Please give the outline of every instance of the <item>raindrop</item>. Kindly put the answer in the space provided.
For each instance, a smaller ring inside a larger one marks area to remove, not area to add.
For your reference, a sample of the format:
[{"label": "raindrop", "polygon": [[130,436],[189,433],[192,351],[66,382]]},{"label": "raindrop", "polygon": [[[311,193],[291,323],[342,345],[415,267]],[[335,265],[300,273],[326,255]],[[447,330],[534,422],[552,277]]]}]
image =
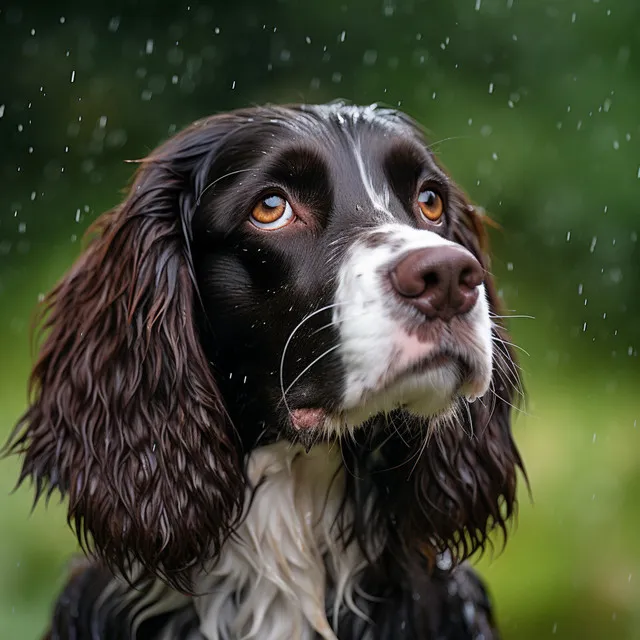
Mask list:
[{"label": "raindrop", "polygon": [[514,267],[514,266],[512,262],[508,262],[507,265],[507,270],[509,271],[513,271]]},{"label": "raindrop", "polygon": [[587,326],[587,322],[585,321],[583,325],[583,332],[586,332]]},{"label": "raindrop", "polygon": [[311,42],[312,42],[310,37],[308,36],[305,37],[305,41],[307,44],[311,44]]},{"label": "raindrop", "polygon": [[26,223],[22,222],[18,225],[18,232],[22,234],[26,232]]},{"label": "raindrop", "polygon": [[592,443],[595,443],[597,438],[597,434],[595,433],[593,433]]},{"label": "raindrop", "polygon": [[476,0],[475,5],[475,10],[478,11],[480,10],[481,4],[481,0]]},{"label": "raindrop", "polygon": [[153,53],[154,47],[154,41],[153,39],[149,39],[146,41],[146,45],[145,50],[148,55]]},{"label": "raindrop", "polygon": [[220,29],[219,27],[215,27],[214,29],[214,33],[217,35],[220,34]]},{"label": "raindrop", "polygon": [[236,87],[236,80],[233,80],[231,87],[231,88],[233,91]]},{"label": "raindrop", "polygon": [[4,115],[5,109],[5,104],[1,104],[3,105],[0,105],[0,117],[1,119]]},{"label": "raindrop", "polygon": [[574,23],[576,22],[576,17],[577,17],[575,12],[573,12],[571,18],[571,22]]},{"label": "raindrop", "polygon": [[108,30],[112,32],[116,32],[118,30],[120,23],[120,18],[121,17],[117,16],[116,17],[112,17],[110,21],[108,26]]},{"label": "raindrop", "polygon": [[581,295],[583,291],[583,285],[581,282],[578,286],[578,294]]},{"label": "raindrop", "polygon": [[619,143],[616,139],[613,143],[613,146],[614,150],[618,150],[620,145],[619,144]]},{"label": "raindrop", "polygon": [[489,94],[492,94],[494,90],[494,84],[492,81],[489,85]]},{"label": "raindrop", "polygon": [[571,231],[568,231],[566,237],[566,242],[570,242],[571,236]]},{"label": "raindrop", "polygon": [[345,42],[346,36],[346,31],[342,31],[339,37],[340,42]]},{"label": "raindrop", "polygon": [[75,80],[75,75],[76,73],[74,69],[71,74],[71,82],[72,84]]},{"label": "raindrop", "polygon": [[597,237],[594,236],[592,239],[590,247],[590,253],[594,253],[597,241]]},{"label": "raindrop", "polygon": [[374,65],[377,60],[377,51],[373,50],[367,50],[364,54],[363,59],[363,63],[368,66],[370,66]]},{"label": "raindrop", "polygon": [[104,129],[106,126],[107,120],[107,116],[101,116],[99,119],[99,128]]}]

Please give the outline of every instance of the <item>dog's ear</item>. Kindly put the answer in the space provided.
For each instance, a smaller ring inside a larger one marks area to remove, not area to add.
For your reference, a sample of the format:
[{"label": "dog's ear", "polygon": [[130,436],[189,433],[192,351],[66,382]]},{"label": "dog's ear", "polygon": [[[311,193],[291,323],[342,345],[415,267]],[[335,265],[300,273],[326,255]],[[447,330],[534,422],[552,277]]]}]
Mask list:
[{"label": "dog's ear", "polygon": [[199,300],[190,255],[190,221],[206,181],[218,139],[229,129],[224,120],[212,118],[171,139],[143,161],[127,198],[118,208],[102,216],[91,230],[92,240],[74,266],[46,298],[39,319],[44,338],[30,381],[30,405],[11,436],[6,449],[25,455],[20,481],[32,477],[37,498],[57,490],[68,497],[68,517],[82,545],[118,572],[156,574],[180,590],[190,590],[190,567],[215,555],[241,510],[244,482],[239,445],[200,342],[193,311]]}]

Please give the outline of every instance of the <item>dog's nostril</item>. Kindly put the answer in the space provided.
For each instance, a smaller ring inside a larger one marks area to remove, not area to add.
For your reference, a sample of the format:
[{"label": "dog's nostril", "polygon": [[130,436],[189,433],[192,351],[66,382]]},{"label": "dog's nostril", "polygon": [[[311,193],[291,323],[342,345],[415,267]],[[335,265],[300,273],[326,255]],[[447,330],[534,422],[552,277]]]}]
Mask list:
[{"label": "dog's nostril", "polygon": [[437,272],[433,271],[428,273],[423,276],[423,281],[425,285],[425,290],[436,288],[439,284],[439,277]]},{"label": "dog's nostril", "polygon": [[460,284],[470,289],[474,289],[482,283],[483,279],[482,274],[479,270],[468,267],[462,270],[459,280]]}]

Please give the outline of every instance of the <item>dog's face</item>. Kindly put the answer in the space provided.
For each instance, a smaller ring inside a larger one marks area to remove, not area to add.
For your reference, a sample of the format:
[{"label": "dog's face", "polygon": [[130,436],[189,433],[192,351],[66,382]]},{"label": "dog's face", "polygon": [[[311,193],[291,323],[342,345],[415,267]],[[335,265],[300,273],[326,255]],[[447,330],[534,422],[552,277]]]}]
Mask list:
[{"label": "dog's face", "polygon": [[215,116],[192,125],[144,159],[126,201],[95,222],[91,244],[42,305],[41,325],[46,334],[31,376],[32,399],[9,442],[9,450],[24,454],[22,477],[34,479],[37,497],[58,490],[69,499],[69,517],[81,541],[113,568],[129,573],[132,563],[182,589],[190,589],[193,566],[215,558],[243,512],[246,480],[243,459],[256,447],[279,438],[302,441],[307,447],[326,437],[339,446],[347,468],[344,506],[353,515],[340,525],[366,545],[372,535],[386,540],[394,560],[450,549],[460,558],[483,546],[491,529],[504,527],[514,507],[516,468],[521,464],[510,431],[510,412],[518,382],[517,368],[497,314],[499,303],[485,263],[480,219],[449,176],[439,167],[415,123],[396,111],[336,106],[255,108]]},{"label": "dog's face", "polygon": [[492,355],[491,323],[478,243],[465,242],[461,232],[473,214],[460,191],[438,165],[417,128],[396,112],[330,106],[254,113],[218,149],[209,184],[193,217],[193,256],[205,313],[202,330],[210,333],[211,360],[233,418],[240,429],[288,435],[308,443],[358,427],[377,414],[400,408],[425,419],[449,414],[461,398],[475,399],[485,394],[491,381]]}]

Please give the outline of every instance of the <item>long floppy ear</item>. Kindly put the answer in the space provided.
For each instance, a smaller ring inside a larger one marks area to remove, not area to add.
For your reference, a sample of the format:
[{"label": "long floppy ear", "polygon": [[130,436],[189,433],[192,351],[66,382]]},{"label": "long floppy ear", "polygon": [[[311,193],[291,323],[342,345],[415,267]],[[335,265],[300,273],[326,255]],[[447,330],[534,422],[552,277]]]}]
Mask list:
[{"label": "long floppy ear", "polygon": [[40,317],[44,340],[30,380],[31,403],[7,443],[7,450],[25,455],[20,481],[32,477],[37,499],[56,490],[69,497],[68,518],[84,548],[94,553],[113,569],[130,575],[132,571],[158,575],[178,589],[190,590],[190,567],[215,555],[241,509],[244,483],[239,446],[200,343],[194,319],[194,308],[199,302],[189,252],[190,219],[206,180],[217,137],[225,133],[227,126],[203,122],[172,139],[143,161],[127,199],[116,209],[102,216],[91,230],[93,238],[76,264],[46,298]]}]

